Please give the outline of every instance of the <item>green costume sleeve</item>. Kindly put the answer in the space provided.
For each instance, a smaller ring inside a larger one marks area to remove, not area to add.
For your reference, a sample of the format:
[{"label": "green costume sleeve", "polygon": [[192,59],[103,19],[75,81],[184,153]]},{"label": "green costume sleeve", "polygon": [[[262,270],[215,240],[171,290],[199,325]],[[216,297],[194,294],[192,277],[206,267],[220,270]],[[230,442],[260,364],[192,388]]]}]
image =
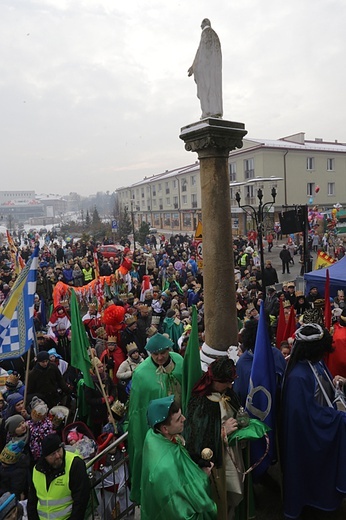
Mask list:
[{"label": "green costume sleeve", "polygon": [[146,434],[149,428],[147,422],[147,409],[150,401],[174,393],[171,389],[173,380],[178,381],[181,385],[182,377],[182,369],[183,359],[179,354],[173,353],[169,353],[175,364],[175,368],[171,374],[156,374],[157,367],[152,361],[150,357],[140,364],[134,372],[133,376],[130,396],[129,411],[128,442],[130,471],[131,475],[131,500],[140,505],[141,497],[140,481],[142,462],[142,450]]},{"label": "green costume sleeve", "polygon": [[160,434],[155,433],[150,429],[147,434],[143,449],[143,463],[141,483],[142,491],[141,514],[141,520],[216,520],[217,516],[216,505],[210,496],[209,481],[207,476],[192,460],[184,447],[180,444],[171,442]]}]

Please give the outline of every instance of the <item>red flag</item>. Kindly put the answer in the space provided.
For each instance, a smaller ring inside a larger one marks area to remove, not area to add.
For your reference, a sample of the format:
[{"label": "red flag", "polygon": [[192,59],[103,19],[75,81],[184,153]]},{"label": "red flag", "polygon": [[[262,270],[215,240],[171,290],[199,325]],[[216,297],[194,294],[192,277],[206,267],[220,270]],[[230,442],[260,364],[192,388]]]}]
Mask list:
[{"label": "red flag", "polygon": [[327,269],[326,272],[325,292],[324,295],[325,300],[324,317],[324,324],[326,329],[330,330],[331,326],[331,314],[330,293],[330,284],[329,269]]},{"label": "red flag", "polygon": [[285,328],[284,337],[283,339],[286,340],[290,337],[293,337],[296,330],[296,317],[295,310],[293,306],[291,306],[289,318]]},{"label": "red flag", "polygon": [[278,322],[276,336],[276,348],[280,348],[281,341],[285,340],[284,339],[284,335],[286,327],[285,318],[282,299],[281,301],[280,299],[280,308]]}]

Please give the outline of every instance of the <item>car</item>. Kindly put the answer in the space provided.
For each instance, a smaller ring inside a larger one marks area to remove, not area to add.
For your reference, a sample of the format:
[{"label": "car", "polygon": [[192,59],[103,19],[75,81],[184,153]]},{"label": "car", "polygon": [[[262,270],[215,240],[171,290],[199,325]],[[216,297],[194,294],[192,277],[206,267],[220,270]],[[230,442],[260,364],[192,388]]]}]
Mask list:
[{"label": "car", "polygon": [[149,229],[149,233],[152,234],[157,234],[157,229],[154,227],[150,227]]},{"label": "car", "polygon": [[112,257],[119,256],[119,255],[123,250],[124,249],[121,245],[117,244],[116,245],[112,244],[110,245],[102,245],[98,250],[98,251],[103,257],[104,258],[108,259]]}]

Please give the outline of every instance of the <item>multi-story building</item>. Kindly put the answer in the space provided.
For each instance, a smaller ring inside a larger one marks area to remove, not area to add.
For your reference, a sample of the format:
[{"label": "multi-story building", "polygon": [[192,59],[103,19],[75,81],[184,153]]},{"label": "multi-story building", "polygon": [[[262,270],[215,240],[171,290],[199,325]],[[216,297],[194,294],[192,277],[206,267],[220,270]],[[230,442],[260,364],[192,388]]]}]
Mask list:
[{"label": "multi-story building", "polygon": [[[283,206],[302,205],[318,205],[320,211],[326,211],[338,203],[345,207],[346,201],[346,143],[326,142],[319,138],[313,141],[305,139],[305,133],[299,133],[276,140],[244,139],[243,148],[231,152],[229,156],[230,191],[234,232],[242,232],[253,227],[252,217],[244,213],[238,206],[235,196],[238,191],[241,196],[241,204],[249,204],[256,208],[258,204],[257,193],[258,187],[263,190],[263,202],[271,201],[271,190],[274,185],[277,191],[275,206],[269,209],[266,221],[268,226],[272,226]],[[117,190],[120,208],[128,207],[134,214],[137,222],[146,221],[156,228],[175,231],[194,231],[201,216],[201,200],[199,170],[199,163],[195,164],[153,176],[131,186]]]},{"label": "multi-story building", "polygon": [[168,171],[145,179],[128,187],[116,189],[120,212],[126,207],[133,214],[137,227],[143,221],[158,229],[169,230],[173,232],[184,231],[193,231],[201,218],[201,198],[199,166],[198,161],[194,164]]}]

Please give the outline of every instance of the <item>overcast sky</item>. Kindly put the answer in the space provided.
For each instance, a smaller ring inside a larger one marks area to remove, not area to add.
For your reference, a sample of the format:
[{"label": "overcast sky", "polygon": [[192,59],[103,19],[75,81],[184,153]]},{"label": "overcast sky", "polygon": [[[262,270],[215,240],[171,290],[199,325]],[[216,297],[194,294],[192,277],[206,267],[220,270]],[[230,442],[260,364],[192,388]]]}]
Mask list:
[{"label": "overcast sky", "polygon": [[221,41],[223,60],[224,119],[244,122],[250,138],[278,138],[302,131],[311,139],[318,137],[346,142],[345,105],[345,34],[346,0],[244,0],[237,2],[226,0],[73,0],[0,0],[0,111],[1,120],[0,143],[0,190],[33,189],[38,192],[67,194],[73,190],[85,195],[131,184],[149,175],[189,164],[197,160],[197,154],[185,151],[179,136],[181,127],[199,120],[200,107],[193,78],[187,78],[187,69],[191,65],[200,40],[200,23],[205,16],[209,18]]}]

